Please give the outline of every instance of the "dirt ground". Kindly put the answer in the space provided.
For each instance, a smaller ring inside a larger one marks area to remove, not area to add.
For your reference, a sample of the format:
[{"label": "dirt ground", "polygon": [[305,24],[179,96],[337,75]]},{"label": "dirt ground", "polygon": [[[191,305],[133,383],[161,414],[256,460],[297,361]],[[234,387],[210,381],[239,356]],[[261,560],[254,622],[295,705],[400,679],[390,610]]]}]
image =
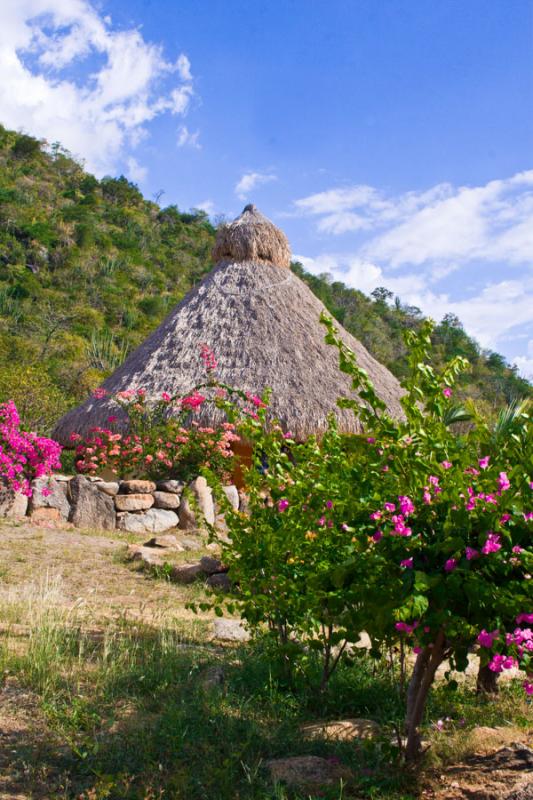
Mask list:
[{"label": "dirt ground", "polygon": [[[0,521],[0,612],[5,619],[0,619],[0,630],[10,627],[12,632],[17,630],[14,624],[24,626],[27,621],[17,615],[18,600],[27,601],[28,593],[47,596],[47,601],[76,611],[76,619],[84,618],[97,627],[121,618],[150,624],[160,622],[166,614],[197,622],[197,616],[185,608],[185,603],[193,597],[195,590],[189,586],[180,586],[160,580],[151,580],[143,572],[133,570],[124,560],[127,545],[132,542],[141,543],[149,536],[135,536],[117,531],[98,534],[71,529],[59,529],[22,523],[10,524]],[[178,558],[198,559],[198,553],[179,554]]]}]

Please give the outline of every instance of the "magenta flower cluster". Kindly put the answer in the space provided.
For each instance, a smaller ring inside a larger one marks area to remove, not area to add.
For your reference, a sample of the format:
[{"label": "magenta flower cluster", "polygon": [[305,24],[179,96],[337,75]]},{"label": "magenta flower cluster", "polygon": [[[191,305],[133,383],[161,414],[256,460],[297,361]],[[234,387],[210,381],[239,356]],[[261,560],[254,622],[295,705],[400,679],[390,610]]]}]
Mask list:
[{"label": "magenta flower cluster", "polygon": [[[516,618],[517,627],[513,631],[501,636],[499,629],[489,632],[484,629],[478,634],[477,641],[480,646],[487,649],[497,648],[504,649],[506,652],[497,652],[492,655],[488,665],[490,670],[496,673],[500,673],[504,670],[522,666],[526,668],[533,654],[533,614],[521,613]],[[525,692],[529,695],[533,695],[533,682],[528,678],[524,683]]]},{"label": "magenta flower cluster", "polygon": [[22,431],[20,427],[20,419],[15,405],[12,400],[0,405],[0,477],[10,488],[27,496],[31,496],[31,481],[36,478],[50,475],[53,470],[60,468],[61,445],[53,440],[39,436],[35,433]]}]

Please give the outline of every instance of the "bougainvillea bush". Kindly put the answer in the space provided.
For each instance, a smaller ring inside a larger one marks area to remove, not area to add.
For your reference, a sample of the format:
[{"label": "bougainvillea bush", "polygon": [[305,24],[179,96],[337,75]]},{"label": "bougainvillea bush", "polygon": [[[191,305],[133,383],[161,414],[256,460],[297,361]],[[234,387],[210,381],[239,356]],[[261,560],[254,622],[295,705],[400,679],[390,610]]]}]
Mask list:
[{"label": "bougainvillea bush", "polygon": [[0,404],[0,480],[6,486],[16,492],[31,496],[31,483],[33,479],[49,475],[52,471],[60,468],[60,462],[61,446],[55,441],[21,429],[20,420],[14,401]]},{"label": "bougainvillea bush", "polygon": [[327,340],[338,349],[341,369],[351,375],[357,399],[342,399],[340,404],[353,408],[365,432],[360,436],[341,436],[332,423],[322,440],[297,444],[277,427],[266,425],[265,411],[242,422],[239,432],[254,443],[255,462],[247,475],[250,497],[248,514],[227,512],[233,542],[222,552],[238,588],[234,600],[249,624],[269,631],[288,663],[304,659],[315,649],[322,661],[321,687],[362,630],[370,634],[373,652],[399,639],[414,649],[415,659],[406,699],[407,758],[415,758],[420,746],[419,728],[436,670],[447,658],[456,670],[466,669],[468,649],[481,644],[482,661],[495,671],[517,664],[529,671],[531,662],[532,480],[531,420],[526,407],[518,409],[496,428],[476,416],[475,409],[468,415],[454,403],[454,381],[468,363],[458,357],[437,374],[430,365],[431,323],[426,323],[418,334],[406,333],[410,354],[410,375],[404,383],[404,420],[392,420],[352,353],[339,340],[329,320]]}]

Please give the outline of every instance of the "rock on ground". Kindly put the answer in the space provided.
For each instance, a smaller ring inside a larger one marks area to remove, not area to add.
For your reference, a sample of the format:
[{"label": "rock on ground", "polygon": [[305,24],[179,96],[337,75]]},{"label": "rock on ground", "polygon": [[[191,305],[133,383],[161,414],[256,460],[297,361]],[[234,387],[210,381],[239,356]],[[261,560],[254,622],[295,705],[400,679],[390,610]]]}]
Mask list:
[{"label": "rock on ground", "polygon": [[265,763],[271,778],[275,782],[282,782],[292,786],[304,787],[313,790],[320,787],[337,785],[342,780],[346,780],[353,776],[347,767],[336,761],[315,756],[296,756],[287,758],[270,760]]},{"label": "rock on ground", "polygon": [[440,778],[440,782],[436,797],[440,800],[507,800],[531,800],[533,796],[533,750],[524,744],[515,742],[494,752],[473,755],[462,762],[446,768]]},{"label": "rock on ground", "polygon": [[250,640],[250,634],[239,620],[227,618],[218,618],[213,621],[214,638],[222,641],[243,642]]},{"label": "rock on ground", "polygon": [[141,561],[146,565],[152,567],[163,566],[164,562],[160,554],[156,551],[154,549],[139,545],[128,545],[127,556],[129,560],[136,561]]},{"label": "rock on ground", "polygon": [[108,530],[116,528],[116,516],[113,498],[96,489],[96,485],[83,476],[78,475],[67,484],[71,506],[70,510],[69,519],[76,527]]},{"label": "rock on ground", "polygon": [[361,718],[354,718],[350,719],[333,721],[321,721],[304,724],[301,728],[302,735],[306,738],[314,739],[319,738],[341,741],[350,741],[358,739],[370,739],[379,736],[381,730],[379,724],[372,720]]},{"label": "rock on ground", "polygon": [[217,573],[209,575],[206,582],[210,588],[219,590],[224,592],[228,592],[231,590],[232,586],[231,580],[228,573]]},{"label": "rock on ground", "polygon": [[203,576],[203,572],[199,562],[195,562],[191,563],[184,563],[172,566],[171,570],[169,572],[169,576],[171,580],[177,583],[186,584],[194,582],[199,577]]},{"label": "rock on ground", "polygon": [[164,535],[153,537],[144,543],[144,547],[176,551],[177,552],[183,552],[186,548],[180,543],[175,535],[171,534]]},{"label": "rock on ground", "polygon": [[204,573],[207,575],[212,575],[216,573],[222,573],[227,572],[227,567],[218,559],[214,557],[210,556],[205,556],[200,559],[200,564]]},{"label": "rock on ground", "polygon": [[174,528],[178,525],[178,517],[176,513],[169,510],[151,508],[143,513],[119,512],[117,515],[117,525],[121,530],[125,530],[129,532],[142,534],[149,533],[156,534]]}]

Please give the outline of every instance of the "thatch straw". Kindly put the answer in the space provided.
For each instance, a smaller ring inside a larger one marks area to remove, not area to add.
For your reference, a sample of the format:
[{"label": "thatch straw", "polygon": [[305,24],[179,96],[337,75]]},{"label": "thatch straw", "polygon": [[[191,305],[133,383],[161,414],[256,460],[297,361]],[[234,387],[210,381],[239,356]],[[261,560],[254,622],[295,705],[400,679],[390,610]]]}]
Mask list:
[{"label": "thatch straw", "polygon": [[288,241],[284,233],[262,214],[258,210],[254,205],[250,204],[245,207],[241,215],[229,225],[224,225],[219,229],[212,255],[215,263],[222,261],[238,262],[247,261],[261,263],[267,263],[289,268],[291,255]]},{"label": "thatch straw", "polygon": [[[145,389],[148,396],[159,397],[164,390],[173,395],[186,393],[205,378],[199,352],[202,343],[206,343],[214,350],[218,363],[217,376],[224,382],[253,393],[261,393],[267,386],[272,389],[271,414],[299,439],[325,431],[329,413],[334,412],[342,432],[357,432],[361,429],[351,410],[339,409],[336,401],[339,396],[351,396],[350,378],[339,370],[336,350],[324,343],[325,328],[318,322],[324,306],[305,284],[287,268],[288,248],[284,235],[267,222],[269,232],[263,247],[260,234],[265,228],[264,217],[254,210],[244,210],[244,235],[228,234],[236,225],[224,229],[214,250],[217,256],[235,242],[247,254],[251,247],[264,258],[241,260],[233,250],[231,259],[223,259],[183,300],[154,332],[102,386],[111,394],[130,389]],[[85,435],[92,426],[106,426],[108,415],[119,415],[118,425],[124,429],[125,423],[113,402],[91,398],[61,418],[53,434],[61,443],[68,444],[72,431]],[[384,366],[377,362],[357,340],[339,326],[341,338],[356,354],[359,364],[369,373],[378,393],[395,417],[402,416],[400,402],[401,390],[398,381]],[[202,423],[215,424],[220,421],[217,410],[210,405],[197,419]],[[281,265],[269,263],[270,258],[281,258]]]}]

